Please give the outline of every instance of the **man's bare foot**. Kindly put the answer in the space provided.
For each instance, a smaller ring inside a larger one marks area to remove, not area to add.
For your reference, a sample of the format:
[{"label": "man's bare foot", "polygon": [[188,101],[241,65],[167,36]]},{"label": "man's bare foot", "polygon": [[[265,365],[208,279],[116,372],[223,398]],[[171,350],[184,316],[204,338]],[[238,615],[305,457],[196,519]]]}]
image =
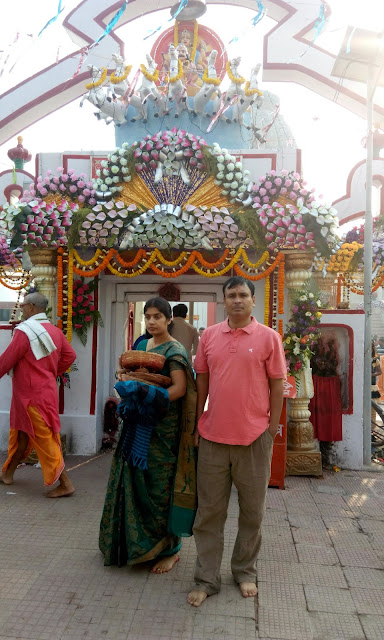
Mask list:
[{"label": "man's bare foot", "polygon": [[8,472],[10,471],[6,471],[1,473],[0,478],[3,483],[7,485],[9,485],[13,484],[13,473]]},{"label": "man's bare foot", "polygon": [[60,484],[59,485],[59,486],[53,489],[46,494],[47,499],[48,498],[52,498],[67,497],[71,495],[75,492],[75,489],[73,485],[68,486],[64,486]]},{"label": "man's bare foot", "polygon": [[208,594],[207,593],[203,591],[198,589],[193,589],[188,595],[187,600],[189,604],[195,607],[199,607],[205,600],[208,596]]},{"label": "man's bare foot", "polygon": [[240,582],[239,585],[240,591],[242,595],[244,598],[251,597],[255,597],[257,594],[258,590],[255,583],[247,582]]},{"label": "man's bare foot", "polygon": [[178,554],[174,554],[176,555],[168,556],[162,558],[152,567],[151,572],[159,574],[165,573],[170,571],[173,567],[179,560],[180,558]]}]

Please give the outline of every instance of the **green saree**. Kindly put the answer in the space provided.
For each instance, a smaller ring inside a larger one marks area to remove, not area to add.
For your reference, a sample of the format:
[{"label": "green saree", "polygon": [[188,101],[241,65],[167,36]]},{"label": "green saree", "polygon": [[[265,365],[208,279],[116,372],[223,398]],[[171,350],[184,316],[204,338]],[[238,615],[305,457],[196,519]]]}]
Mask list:
[{"label": "green saree", "polygon": [[[187,353],[181,343],[170,341],[151,350],[166,356],[166,362],[161,374],[169,376],[171,370],[184,369],[187,377],[187,391],[183,398],[170,403],[168,414],[153,430],[148,454],[148,469],[144,470],[124,462],[121,456],[122,439],[121,434],[113,457],[100,527],[99,547],[104,555],[104,565],[131,565],[149,561],[159,556],[175,554],[181,548],[181,536],[191,536],[196,506],[196,485],[195,456],[193,444],[193,433],[195,426],[196,390],[192,371],[189,365]],[[146,350],[147,340],[143,340],[137,347],[141,350]]]}]

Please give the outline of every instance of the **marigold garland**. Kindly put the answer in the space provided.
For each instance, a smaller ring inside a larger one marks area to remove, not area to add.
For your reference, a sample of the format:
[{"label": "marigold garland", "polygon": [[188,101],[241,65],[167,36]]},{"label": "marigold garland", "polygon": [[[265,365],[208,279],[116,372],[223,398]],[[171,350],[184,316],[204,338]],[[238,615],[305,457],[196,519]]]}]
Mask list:
[{"label": "marigold garland", "polygon": [[259,260],[255,263],[253,263],[249,260],[245,250],[243,248],[241,256],[243,260],[247,266],[248,267],[256,270],[262,264],[269,259],[269,252],[267,251],[264,252]]},{"label": "marigold garland", "polygon": [[155,74],[151,74],[147,69],[144,64],[140,64],[140,69],[142,73],[147,80],[151,82],[157,82],[159,78],[159,71],[157,68],[154,73]]},{"label": "marigold garland", "polygon": [[[21,285],[18,285],[14,287],[6,283],[6,282],[0,275],[0,284],[6,288],[7,288],[14,291],[18,291],[22,289],[27,286],[30,281],[31,278],[28,276],[25,277],[25,279]],[[23,276],[24,275],[20,276],[23,277]]]},{"label": "marigold garland", "polygon": [[263,95],[261,91],[260,90],[256,88],[250,89],[250,83],[248,80],[245,85],[244,91],[246,96],[249,97],[250,97],[256,94],[259,96],[261,96]]},{"label": "marigold garland", "polygon": [[283,320],[281,319],[279,319],[278,324],[278,331],[279,335],[283,338],[284,333],[283,328]]},{"label": "marigold garland", "polygon": [[57,318],[58,316],[57,324],[58,328],[62,330],[63,320],[62,322],[63,310],[63,250],[62,246],[58,250],[57,263]]},{"label": "marigold garland", "polygon": [[126,79],[130,73],[132,68],[132,65],[127,65],[124,72],[121,76],[117,76],[115,75],[115,71],[111,74],[109,79],[112,84],[118,84]]},{"label": "marigold garland", "polygon": [[229,249],[225,249],[223,255],[216,262],[212,263],[209,262],[204,259],[202,255],[199,251],[195,251],[195,255],[199,260],[202,265],[208,269],[213,269],[215,268],[224,262],[227,258],[229,254]]},{"label": "marigold garland", "polygon": [[169,83],[171,83],[171,84],[176,82],[182,78],[184,71],[183,65],[180,59],[178,59],[178,74],[174,77],[169,77]]},{"label": "marigold garland", "polygon": [[234,269],[237,274],[245,278],[253,281],[257,281],[262,279],[270,275],[277,266],[279,265],[283,258],[284,254],[279,253],[273,263],[264,271],[260,274],[253,276],[247,274],[240,268],[238,264],[234,264]]},{"label": "marigold garland", "polygon": [[72,306],[73,300],[73,280],[74,266],[73,261],[74,255],[74,251],[70,249],[68,256],[68,301],[67,324],[67,339],[70,343],[72,340],[72,316],[73,310]]},{"label": "marigold garland", "polygon": [[245,78],[241,77],[243,76],[237,77],[233,75],[235,74],[232,73],[230,65],[230,61],[227,61],[226,66],[226,70],[227,74],[230,79],[234,84],[239,85],[243,84],[245,82]]},{"label": "marigold garland", "polygon": [[204,72],[202,78],[203,83],[208,84],[214,85],[215,86],[219,86],[221,83],[221,78],[217,78],[211,77],[208,76],[208,68],[207,66],[204,70]]},{"label": "marigold garland", "polygon": [[107,77],[107,70],[104,66],[100,69],[102,70],[102,74],[99,80],[94,82],[91,82],[85,85],[86,90],[91,90],[98,87],[103,84]]},{"label": "marigold garland", "polygon": [[227,272],[234,267],[242,252],[242,248],[240,248],[233,257],[230,262],[219,271],[215,269],[211,272],[205,272],[201,269],[194,263],[192,266],[193,270],[199,274],[209,278],[216,277],[223,275]]},{"label": "marigold garland", "polygon": [[283,315],[284,311],[284,294],[285,272],[285,258],[284,253],[282,259],[279,265],[278,274],[278,313]]},{"label": "marigold garland", "polygon": [[74,258],[78,264],[82,265],[83,266],[90,266],[96,262],[101,254],[103,253],[103,251],[99,249],[97,249],[94,255],[91,259],[86,261],[81,259],[77,251],[75,249],[74,252]]},{"label": "marigold garland", "polygon": [[147,255],[147,251],[143,249],[139,249],[134,259],[131,261],[125,262],[119,253],[116,253],[113,257],[119,264],[125,268],[130,268],[136,265],[141,259]]},{"label": "marigold garland", "polygon": [[269,274],[265,279],[265,287],[264,308],[264,325],[269,326],[269,313],[270,291],[270,279]]}]

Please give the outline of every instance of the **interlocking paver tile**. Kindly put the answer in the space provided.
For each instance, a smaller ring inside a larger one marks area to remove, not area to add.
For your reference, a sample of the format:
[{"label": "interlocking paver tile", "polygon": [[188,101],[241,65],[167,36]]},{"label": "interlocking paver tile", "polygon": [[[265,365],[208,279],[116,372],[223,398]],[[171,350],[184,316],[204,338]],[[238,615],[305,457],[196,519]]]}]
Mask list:
[{"label": "interlocking paver tile", "polygon": [[285,606],[274,609],[263,607],[259,609],[258,622],[259,635],[266,638],[273,637],[277,637],[286,640],[312,640],[313,636],[308,612],[302,609],[293,609]]},{"label": "interlocking paver tile", "polygon": [[348,586],[341,567],[300,563],[294,564],[273,562],[264,560],[258,560],[257,565],[257,574],[258,580],[265,582],[291,582],[294,584],[308,584],[344,588]]},{"label": "interlocking paver tile", "polygon": [[337,552],[340,562],[343,566],[349,566],[384,569],[384,565],[374,550],[360,549],[356,547],[344,549],[338,546]]},{"label": "interlocking paver tile", "polygon": [[313,611],[335,613],[357,613],[356,607],[348,589],[343,589],[328,587],[322,587],[310,585],[305,585],[304,590],[307,603],[307,607],[309,611]]},{"label": "interlocking paver tile", "polygon": [[[102,554],[98,550],[98,530],[111,458],[109,454],[72,471],[78,492],[68,501],[47,501],[42,494],[41,471],[30,467],[19,469],[12,496],[0,484],[0,640],[178,640],[361,640],[384,640],[384,572],[384,474],[359,472],[324,472],[324,478],[287,477],[285,491],[269,489],[262,531],[263,541],[257,565],[258,596],[254,599],[242,598],[231,574],[230,562],[237,531],[238,506],[236,489],[232,491],[225,531],[221,593],[210,598],[197,610],[186,604],[187,593],[192,588],[196,550],[193,538],[184,539],[179,562],[170,573],[160,576],[149,573],[151,563],[130,568],[104,567]],[[69,458],[69,467],[83,463],[84,457]]]},{"label": "interlocking paver tile", "polygon": [[299,608],[306,609],[306,600],[303,585],[283,582],[263,582],[258,580],[257,584],[258,588],[258,602],[260,607],[278,608],[282,602],[290,607],[291,605],[293,609]]},{"label": "interlocking paver tile", "polygon": [[292,533],[295,543],[308,544],[320,546],[332,546],[332,541],[328,532],[325,530],[318,531],[311,529],[292,528]]},{"label": "interlocking paver tile", "polygon": [[330,530],[329,535],[335,548],[347,549],[354,548],[372,550],[371,543],[371,538],[366,534],[362,532],[358,532],[354,533],[350,532]]},{"label": "interlocking paver tile", "polygon": [[341,518],[329,517],[324,515],[322,519],[325,527],[330,531],[334,530],[339,531],[351,532],[352,533],[356,532],[360,529],[358,523],[355,519],[349,518]]},{"label": "interlocking paver tile", "polygon": [[359,525],[364,532],[369,533],[380,534],[384,535],[384,522],[382,521],[371,518],[370,519],[362,517],[361,516],[358,520]]},{"label": "interlocking paver tile", "polygon": [[384,616],[384,599],[382,590],[371,588],[361,588],[355,587],[350,589],[351,596],[353,600],[358,614],[371,614],[380,616]]},{"label": "interlocking paver tile", "polygon": [[313,640],[366,640],[365,635],[358,616],[353,614],[349,614],[327,613],[327,614],[315,612],[310,612],[309,614],[313,632]]},{"label": "interlocking paver tile", "polygon": [[293,541],[292,533],[288,523],[287,522],[287,527],[280,526],[278,527],[270,525],[262,525],[262,536],[263,544],[270,541],[273,542],[281,542],[287,544],[292,543]]},{"label": "interlocking paver tile", "polygon": [[333,547],[324,545],[304,544],[301,543],[296,545],[297,554],[300,562],[309,563],[314,563],[322,565],[339,565],[339,559]]},{"label": "interlocking paver tile", "polygon": [[376,569],[356,567],[344,567],[343,571],[349,586],[350,587],[357,587],[371,589],[380,589],[384,590],[384,571]]},{"label": "interlocking paver tile", "polygon": [[383,640],[384,616],[372,615],[360,615],[360,621],[364,631],[366,640]]},{"label": "interlocking paver tile", "polygon": [[325,525],[321,517],[319,517],[308,515],[301,515],[298,513],[288,513],[288,519],[291,526],[297,528],[320,530],[325,530]]},{"label": "interlocking paver tile", "polygon": [[261,559],[266,559],[278,561],[283,562],[298,562],[298,557],[295,546],[294,544],[285,543],[269,541],[264,538],[264,541],[261,547],[260,552],[258,557]]},{"label": "interlocking paver tile", "polygon": [[194,619],[194,623],[192,636],[192,640],[238,640],[238,638],[243,638],[248,640],[252,640],[257,638],[255,621],[247,618],[216,615],[196,615]]}]

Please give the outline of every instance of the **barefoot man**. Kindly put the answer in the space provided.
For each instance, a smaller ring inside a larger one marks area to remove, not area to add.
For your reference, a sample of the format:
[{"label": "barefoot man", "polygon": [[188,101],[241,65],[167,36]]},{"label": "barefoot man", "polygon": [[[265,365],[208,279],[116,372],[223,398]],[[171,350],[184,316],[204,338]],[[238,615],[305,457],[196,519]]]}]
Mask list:
[{"label": "barefoot man", "polygon": [[1,477],[2,482],[8,485],[12,484],[14,473],[19,463],[35,448],[41,466],[45,485],[51,487],[58,479],[59,485],[47,493],[47,497],[54,498],[71,495],[74,491],[74,487],[65,470],[59,435],[60,425],[58,410],[58,395],[56,378],[67,370],[76,358],[76,353],[66,339],[62,331],[50,323],[45,313],[48,303],[47,298],[38,292],[26,295],[22,304],[23,322],[16,326],[14,336],[10,345],[0,357],[0,378],[9,372],[13,377],[13,390],[10,414],[10,434],[8,452],[8,458],[3,467]]},{"label": "barefoot man", "polygon": [[[255,303],[253,282],[237,276],[226,281],[223,286],[224,302],[228,317],[226,321],[205,329],[201,337],[195,361],[197,377],[197,421],[196,442],[199,446],[197,477],[198,509],[193,530],[197,549],[195,576],[196,587],[188,594],[188,602],[197,608],[209,596],[219,592],[221,583],[220,572],[224,541],[224,528],[232,483],[237,487],[239,507],[238,531],[231,562],[232,573],[243,597],[253,597],[257,594],[256,581],[256,560],[261,544],[261,527],[270,472],[273,442],[278,429],[283,400],[283,381],[286,375],[286,364],[281,338],[275,331],[257,322],[251,314]],[[209,394],[208,410],[203,411]]]}]

